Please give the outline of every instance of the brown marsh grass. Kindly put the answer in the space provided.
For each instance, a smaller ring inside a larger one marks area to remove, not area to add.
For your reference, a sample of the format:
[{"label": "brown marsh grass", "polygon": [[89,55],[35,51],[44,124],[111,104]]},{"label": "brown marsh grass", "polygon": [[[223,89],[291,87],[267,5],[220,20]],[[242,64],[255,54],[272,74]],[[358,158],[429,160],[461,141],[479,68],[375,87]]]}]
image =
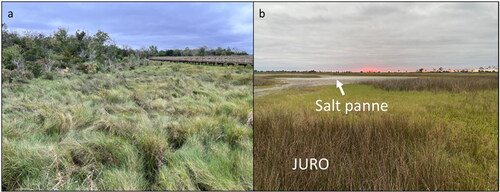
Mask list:
[{"label": "brown marsh grass", "polygon": [[[430,78],[424,79],[370,82],[366,85],[344,85],[347,95],[342,98],[334,85],[317,87],[292,88],[255,98],[254,135],[254,190],[498,190],[498,88],[498,80],[491,78],[480,79],[472,78],[454,79]],[[316,112],[314,102],[318,97],[324,100],[339,98],[346,102],[379,101],[389,102],[390,110],[384,113],[372,112],[359,112],[346,115],[341,112]],[[313,158],[328,158],[331,166],[326,170],[292,171],[293,158]]]},{"label": "brown marsh grass", "polygon": [[400,79],[387,80],[383,81],[372,81],[362,82],[365,84],[369,84],[381,89],[394,91],[408,91],[412,90],[417,91],[434,91],[465,92],[469,91],[486,90],[490,90],[498,88],[498,73],[496,76],[474,77],[463,77],[429,78]]}]

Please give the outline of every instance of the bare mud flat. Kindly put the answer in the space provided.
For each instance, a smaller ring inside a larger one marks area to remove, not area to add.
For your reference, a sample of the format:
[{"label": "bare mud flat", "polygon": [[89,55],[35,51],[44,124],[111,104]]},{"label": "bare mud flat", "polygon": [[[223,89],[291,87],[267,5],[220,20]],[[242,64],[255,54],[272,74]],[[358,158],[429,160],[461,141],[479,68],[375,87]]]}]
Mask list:
[{"label": "bare mud flat", "polygon": [[[393,79],[402,79],[417,78],[415,77],[396,77],[374,76],[323,76],[316,78],[308,78],[310,77],[304,78],[299,76],[292,78],[275,78],[283,83],[274,87],[266,88],[254,89],[254,97],[262,96],[267,94],[271,91],[285,89],[295,87],[307,87],[327,85],[335,85],[337,80],[344,84],[350,84],[357,83],[365,81],[373,81]],[[259,75],[256,74],[255,76],[266,76],[265,74]]]}]

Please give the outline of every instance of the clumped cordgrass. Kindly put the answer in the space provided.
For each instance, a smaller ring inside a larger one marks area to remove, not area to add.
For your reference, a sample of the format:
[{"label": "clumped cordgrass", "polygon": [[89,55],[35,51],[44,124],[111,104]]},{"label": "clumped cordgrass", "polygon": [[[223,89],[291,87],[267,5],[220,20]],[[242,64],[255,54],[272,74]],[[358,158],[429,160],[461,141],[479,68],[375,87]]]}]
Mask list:
[{"label": "clumped cordgrass", "polygon": [[458,92],[462,92],[482,90],[490,90],[498,88],[498,74],[481,77],[455,77],[437,78],[433,77],[423,78],[401,79],[397,79],[380,81],[373,81],[361,82],[364,84],[368,84],[385,90],[408,91],[412,90],[419,91],[441,91]]},{"label": "clumped cordgrass", "polygon": [[134,70],[111,73],[83,74],[56,74],[52,80],[39,79],[31,80],[25,83],[15,83],[4,82],[2,88],[2,190],[181,190],[185,189],[196,190],[211,189],[226,190],[230,189],[243,190],[252,190],[252,127],[247,122],[248,115],[252,109],[252,69],[243,67],[227,67],[205,66],[158,62],[148,66],[139,67]]},{"label": "clumped cordgrass", "polygon": [[[498,89],[482,86],[478,89],[456,92],[454,90],[442,89],[438,91],[387,91],[368,85],[344,85],[346,96],[341,96],[335,85],[327,86],[292,88],[256,98],[254,122],[255,130],[254,166],[255,190],[498,190]],[[318,99],[337,99],[343,102],[389,102],[389,112],[357,112],[346,115],[341,112],[316,112],[314,103]],[[293,171],[293,158],[312,158],[329,158],[330,168],[324,171]],[[452,83],[444,79],[444,84]],[[448,85],[437,85],[437,87],[445,87]],[[499,84],[486,80],[493,84]]]}]

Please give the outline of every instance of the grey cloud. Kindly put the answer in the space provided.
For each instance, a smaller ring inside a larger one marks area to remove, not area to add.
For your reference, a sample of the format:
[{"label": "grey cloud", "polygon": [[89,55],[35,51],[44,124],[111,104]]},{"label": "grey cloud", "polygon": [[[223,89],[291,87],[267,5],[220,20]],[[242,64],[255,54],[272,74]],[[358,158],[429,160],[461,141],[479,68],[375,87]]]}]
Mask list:
[{"label": "grey cloud", "polygon": [[[2,4],[3,8],[2,16],[9,29],[21,33],[25,31],[32,31],[50,34],[60,27],[67,29],[72,33],[79,29],[92,34],[99,30],[107,32],[119,46],[126,45],[136,48],[147,47],[151,45],[157,45],[159,49],[182,48],[189,46],[193,48],[205,45],[213,48],[218,46],[225,47],[229,46],[252,53],[253,51],[252,44],[252,4],[247,2],[206,2],[202,3],[184,2],[6,2]],[[15,16],[12,20],[6,18],[7,10],[15,11]]]},{"label": "grey cloud", "polygon": [[497,54],[498,35],[497,26],[497,3],[472,3],[467,3],[255,3],[256,12],[260,9],[266,11],[265,19],[255,18],[255,66],[257,70],[351,70],[356,71],[365,68],[376,68],[384,70],[415,70],[422,67],[431,69],[440,67],[457,69],[496,65],[498,61]]}]

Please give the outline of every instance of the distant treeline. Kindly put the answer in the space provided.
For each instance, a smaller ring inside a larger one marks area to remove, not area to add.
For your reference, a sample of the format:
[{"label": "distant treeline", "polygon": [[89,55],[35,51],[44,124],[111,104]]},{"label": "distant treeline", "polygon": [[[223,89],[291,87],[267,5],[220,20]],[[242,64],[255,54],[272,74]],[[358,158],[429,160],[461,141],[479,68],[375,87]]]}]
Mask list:
[{"label": "distant treeline", "polygon": [[8,30],[6,25],[2,23],[2,82],[10,82],[22,79],[28,79],[41,76],[51,78],[54,72],[59,71],[71,71],[77,73],[94,73],[104,71],[115,71],[132,69],[137,66],[150,64],[146,57],[155,56],[194,56],[217,55],[248,55],[243,51],[238,51],[233,48],[221,48],[211,49],[205,46],[194,49],[187,47],[183,50],[175,49],[158,51],[157,46],[150,46],[149,48],[135,49],[125,46],[120,48],[114,43],[108,34],[100,30],[93,34],[88,34],[84,31],[78,30],[73,34],[69,34],[67,29],[58,29],[54,34],[48,35],[32,32],[28,32],[22,35]]},{"label": "distant treeline", "polygon": [[[313,73],[322,72],[322,71],[310,70],[253,70],[256,72],[266,72],[283,73],[288,73],[286,72],[295,73]],[[328,72],[326,71],[324,71],[324,72]]]},{"label": "distant treeline", "polygon": [[156,46],[150,46],[149,49],[151,52],[152,56],[215,56],[236,55],[248,55],[248,53],[244,51],[239,51],[234,48],[230,48],[230,47],[223,49],[225,48],[218,47],[214,49],[210,49],[209,47],[205,46],[200,47],[195,49],[191,49],[187,46],[184,50],[176,49],[171,49],[158,51]]},{"label": "distant treeline", "polygon": [[[257,70],[253,70],[258,73],[263,73],[267,72],[272,73],[415,73],[415,71],[404,71],[399,70],[395,71],[358,71],[360,72],[354,71],[327,71],[305,70]],[[426,70],[423,68],[416,70],[417,73],[455,73],[459,72],[462,73],[475,72],[488,73],[497,72],[498,74],[498,67],[493,66],[492,66],[485,67],[481,67],[478,69],[465,69],[453,70],[449,69],[444,71],[441,67],[437,70],[435,69],[431,71],[430,70]]]}]

